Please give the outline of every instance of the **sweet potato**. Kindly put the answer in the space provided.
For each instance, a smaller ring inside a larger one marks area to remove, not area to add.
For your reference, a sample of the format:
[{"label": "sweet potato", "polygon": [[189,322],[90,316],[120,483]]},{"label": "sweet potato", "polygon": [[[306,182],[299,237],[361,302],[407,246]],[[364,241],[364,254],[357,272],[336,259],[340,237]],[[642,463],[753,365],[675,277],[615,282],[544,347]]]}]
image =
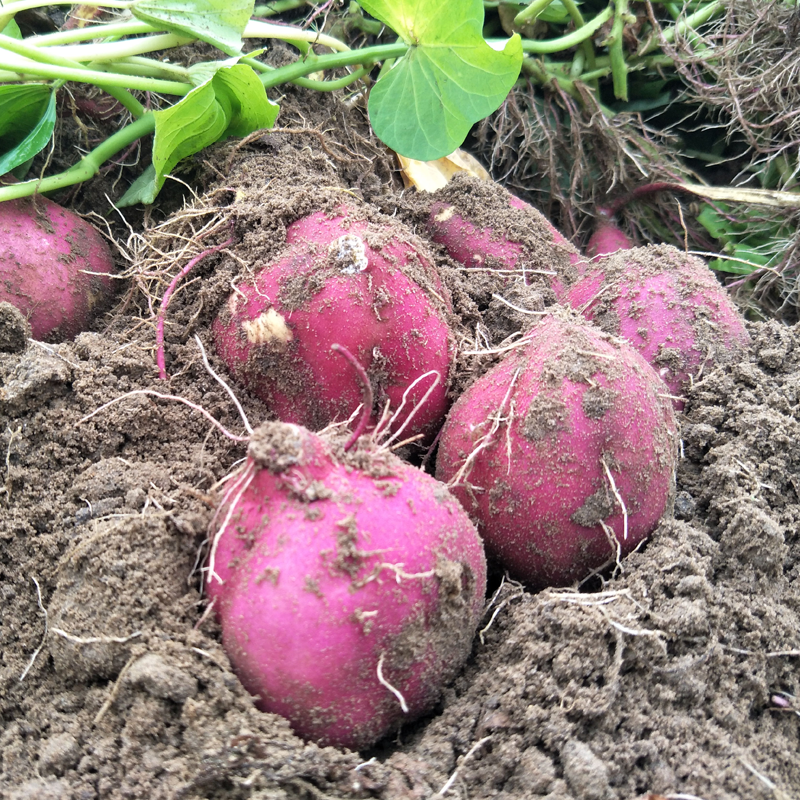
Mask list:
[{"label": "sweet potato", "polygon": [[91,225],[75,214],[42,197],[0,202],[0,301],[6,301],[17,307],[29,321],[33,338],[38,340],[61,341],[72,338],[89,325],[98,307],[113,293],[113,260],[106,242]]},{"label": "sweet potato", "polygon": [[633,244],[626,234],[610,219],[601,219],[588,241],[585,252],[586,256],[593,262],[597,262],[604,256],[612,254],[622,250],[632,249]]},{"label": "sweet potato", "polygon": [[428,277],[434,268],[397,236],[397,227],[354,221],[344,234],[323,214],[289,231],[290,246],[278,259],[261,270],[253,283],[240,283],[214,322],[216,349],[231,371],[262,399],[277,418],[318,430],[337,419],[347,419],[361,403],[361,388],[357,375],[330,350],[333,343],[344,346],[368,372],[376,398],[376,420],[388,400],[393,409],[405,408],[397,422],[401,425],[412,408],[419,407],[403,435],[432,436],[440,426],[447,407],[447,386],[453,346],[446,305]]},{"label": "sweet potato", "polygon": [[673,502],[677,438],[674,414],[663,383],[648,364],[626,343],[609,337],[577,318],[551,314],[530,331],[527,342],[472,384],[451,408],[440,439],[436,475],[447,483],[477,521],[488,555],[518,578],[537,588],[569,585],[610,560],[627,554],[651,533]]},{"label": "sweet potato", "polygon": [[703,261],[668,245],[628,249],[603,258],[569,291],[568,302],[608,333],[625,337],[659,373],[673,395],[676,410],[684,407],[683,394],[704,369],[745,355],[750,340],[743,319],[719,282]]},{"label": "sweet potato", "polygon": [[285,716],[299,735],[324,745],[365,749],[397,727],[431,710],[446,683],[458,672],[469,652],[485,595],[486,567],[481,540],[465,512],[442,484],[384,450],[378,451],[364,443],[352,456],[299,426],[268,422],[254,433],[244,469],[232,484],[216,516],[206,588],[221,621],[224,648],[244,686],[257,697],[258,708]]},{"label": "sweet potato", "polygon": [[461,178],[455,185],[436,193],[437,200],[431,205],[427,223],[428,232],[432,240],[444,246],[449,256],[467,268],[493,271],[523,277],[527,283],[537,282],[551,289],[559,302],[565,295],[566,289],[577,278],[583,263],[581,255],[551,224],[543,215],[528,204],[497,186],[488,185],[478,180]]}]

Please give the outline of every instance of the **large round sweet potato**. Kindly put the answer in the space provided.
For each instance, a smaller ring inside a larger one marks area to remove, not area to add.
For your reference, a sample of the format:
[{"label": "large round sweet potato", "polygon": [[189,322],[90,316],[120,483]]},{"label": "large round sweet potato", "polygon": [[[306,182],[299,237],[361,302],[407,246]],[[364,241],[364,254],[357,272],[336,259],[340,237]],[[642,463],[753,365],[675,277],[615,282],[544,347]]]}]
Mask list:
[{"label": "large round sweet potato", "polygon": [[397,727],[431,710],[446,683],[460,670],[470,650],[485,595],[486,567],[481,540],[465,512],[442,484],[387,452],[360,448],[347,463],[345,454],[300,426],[269,422],[255,432],[243,472],[232,484],[216,518],[215,543],[207,567],[207,590],[220,619],[224,647],[243,685],[256,696],[258,708],[285,716],[299,735],[325,745],[364,749]]},{"label": "large round sweet potato", "polygon": [[674,414],[663,383],[649,365],[627,343],[606,336],[588,324],[562,316],[548,316],[530,331],[530,343],[513,352],[469,387],[451,409],[440,440],[436,477],[447,483],[477,521],[489,555],[512,574],[536,587],[563,586],[582,578],[611,559],[626,554],[650,534],[673,501],[677,438]]}]

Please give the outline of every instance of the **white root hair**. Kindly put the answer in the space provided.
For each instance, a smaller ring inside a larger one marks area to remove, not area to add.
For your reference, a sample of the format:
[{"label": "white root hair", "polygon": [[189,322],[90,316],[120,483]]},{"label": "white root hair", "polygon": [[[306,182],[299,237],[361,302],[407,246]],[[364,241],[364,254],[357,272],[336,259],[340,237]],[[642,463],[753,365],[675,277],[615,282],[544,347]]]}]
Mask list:
[{"label": "white root hair", "polygon": [[380,657],[377,664],[377,676],[379,683],[385,687],[397,698],[403,712],[404,713],[408,713],[409,709],[406,701],[401,692],[387,681],[383,675],[382,669],[385,655],[385,653],[381,653]]},{"label": "white root hair", "polygon": [[627,541],[628,535],[628,514],[626,506],[622,497],[618,489],[608,466],[604,458],[600,460],[604,469],[612,491],[621,509],[623,516],[623,539]]},{"label": "white root hair", "polygon": [[495,414],[488,417],[487,421],[491,420],[492,424],[488,432],[478,439],[475,446],[456,474],[446,485],[450,488],[460,485],[467,477],[474,461],[480,452],[490,446],[493,442],[493,437],[503,422],[510,422],[502,414],[521,371],[519,366],[515,371],[504,397]]}]

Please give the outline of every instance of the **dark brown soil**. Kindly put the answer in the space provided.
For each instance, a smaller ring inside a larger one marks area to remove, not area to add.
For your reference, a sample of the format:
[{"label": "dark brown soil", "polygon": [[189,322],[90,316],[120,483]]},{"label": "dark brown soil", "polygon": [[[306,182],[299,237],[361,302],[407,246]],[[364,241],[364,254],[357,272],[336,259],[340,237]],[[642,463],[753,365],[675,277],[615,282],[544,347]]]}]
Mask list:
[{"label": "dark brown soil", "polygon": [[[209,324],[236,278],[281,250],[286,224],[312,210],[335,207],[344,193],[371,202],[377,212],[412,218],[388,162],[364,127],[362,110],[331,109],[329,99],[304,107],[304,117],[329,133],[276,133],[253,142],[232,156],[230,145],[203,156],[211,191],[165,228],[136,241],[136,259],[116,310],[70,344],[18,346],[11,314],[0,351],[0,793],[2,800],[376,798],[399,800],[442,797],[569,800],[624,800],[651,795],[709,800],[800,797],[799,716],[800,676],[800,330],[769,322],[751,326],[754,348],[748,358],[706,375],[694,388],[681,418],[683,445],[675,519],[661,525],[645,548],[626,559],[621,575],[582,590],[546,590],[535,595],[506,580],[491,598],[468,666],[448,689],[435,713],[367,753],[343,752],[302,742],[281,718],[260,713],[232,673],[198,589],[197,558],[214,506],[217,483],[245,453],[245,445],[227,439],[196,411],[173,401],[136,393],[105,409],[100,406],[131,391],[147,389],[181,396],[201,406],[237,434],[243,428],[230,398],[204,368],[193,333],[210,345]],[[232,217],[235,244],[202,262],[177,293],[167,315],[167,382],[157,379],[153,310],[170,279],[196,252],[229,236]],[[475,295],[454,293],[455,309],[474,325],[483,311]],[[241,390],[241,402],[254,424],[266,416],[260,402]],[[290,115],[280,121],[290,130],[304,124]],[[209,223],[206,240],[194,236]]]}]

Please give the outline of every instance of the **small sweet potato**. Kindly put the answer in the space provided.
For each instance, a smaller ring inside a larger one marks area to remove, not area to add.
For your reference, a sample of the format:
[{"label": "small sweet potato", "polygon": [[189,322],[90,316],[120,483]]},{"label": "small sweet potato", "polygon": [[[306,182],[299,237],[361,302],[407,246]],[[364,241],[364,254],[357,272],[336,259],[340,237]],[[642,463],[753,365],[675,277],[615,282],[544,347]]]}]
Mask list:
[{"label": "small sweet potato", "polygon": [[454,181],[455,187],[447,187],[436,194],[437,199],[431,205],[427,223],[428,232],[432,240],[444,246],[449,256],[468,269],[490,270],[502,274],[521,276],[529,284],[535,282],[550,288],[558,301],[563,300],[567,288],[576,279],[584,262],[579,252],[552,225],[543,215],[528,204],[497,186],[487,185],[479,180],[462,178]]},{"label": "small sweet potato", "polygon": [[0,301],[6,301],[17,307],[29,321],[33,338],[38,340],[61,341],[72,338],[89,325],[98,307],[111,296],[113,289],[112,275],[114,264],[108,246],[100,234],[80,217],[45,198],[38,197],[0,202]]}]

